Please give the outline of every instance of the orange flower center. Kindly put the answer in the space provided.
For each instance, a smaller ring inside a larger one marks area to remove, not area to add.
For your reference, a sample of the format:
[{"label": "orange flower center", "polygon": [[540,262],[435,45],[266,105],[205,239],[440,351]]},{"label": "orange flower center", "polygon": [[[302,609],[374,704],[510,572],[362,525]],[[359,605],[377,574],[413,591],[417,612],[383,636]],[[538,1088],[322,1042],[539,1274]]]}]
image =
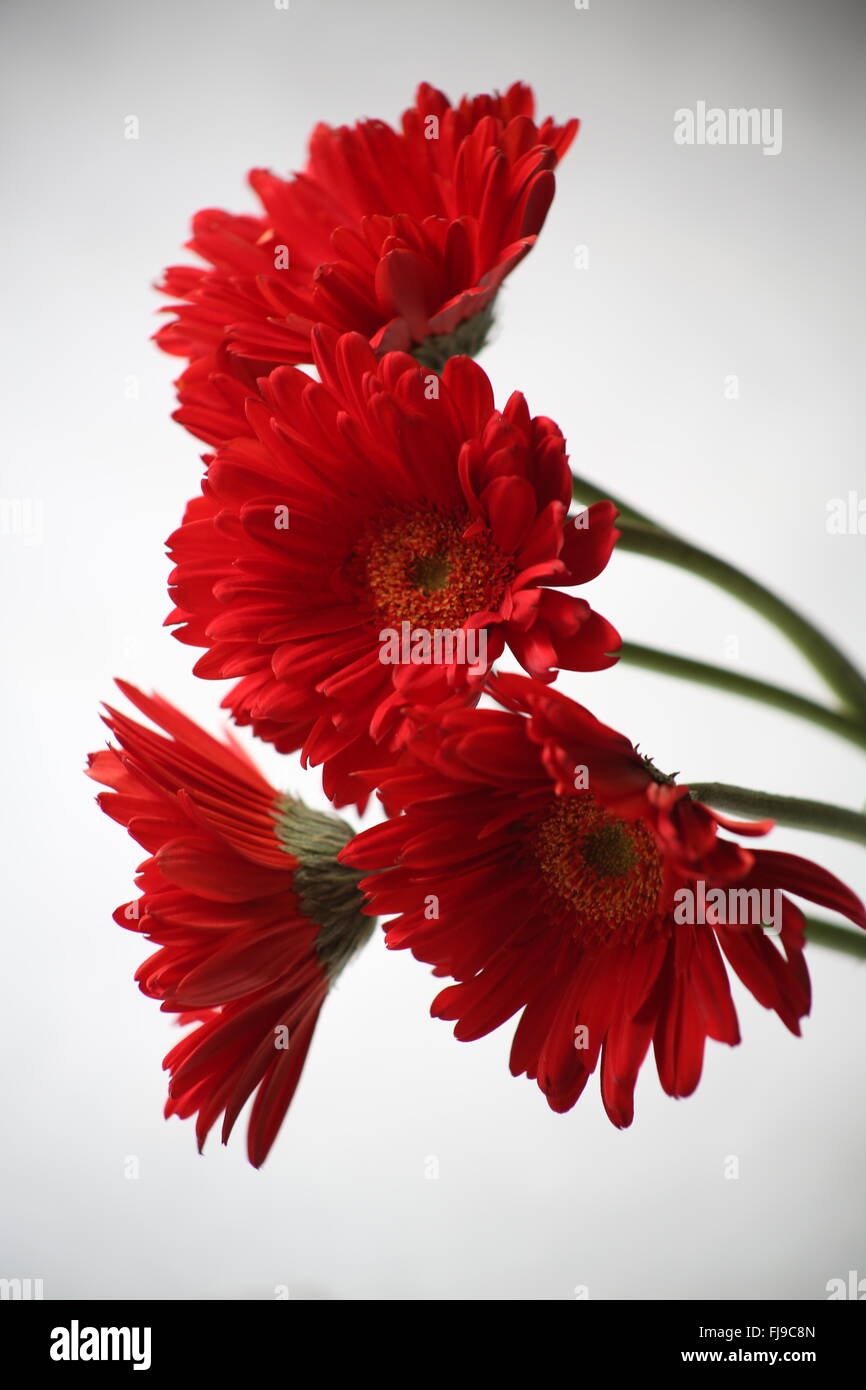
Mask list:
[{"label": "orange flower center", "polygon": [[407,620],[414,628],[456,630],[474,613],[497,608],[514,570],[510,560],[497,547],[489,531],[482,530],[468,538],[464,534],[471,520],[468,513],[458,516],[431,505],[418,508],[389,508],[368,526],[354,552],[349,575],[369,600],[379,621],[394,627]]},{"label": "orange flower center", "polygon": [[662,925],[658,907],[663,878],[661,857],[650,829],[640,820],[632,822],[616,818],[601,807],[589,792],[557,798],[535,830],[533,848],[548,890],[563,911],[575,939],[580,945],[637,943]]}]

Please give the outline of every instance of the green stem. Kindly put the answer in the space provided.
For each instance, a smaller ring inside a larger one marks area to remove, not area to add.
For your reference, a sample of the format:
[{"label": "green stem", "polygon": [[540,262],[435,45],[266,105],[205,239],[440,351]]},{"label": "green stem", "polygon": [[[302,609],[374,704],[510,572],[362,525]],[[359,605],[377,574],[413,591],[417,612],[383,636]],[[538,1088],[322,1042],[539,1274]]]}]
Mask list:
[{"label": "green stem", "polygon": [[596,502],[606,500],[613,503],[620,515],[620,519],[636,522],[656,530],[665,531],[666,529],[645,514],[640,512],[622,499],[592,483],[588,480],[573,474],[572,479],[573,483],[572,494],[575,501],[587,506]]},{"label": "green stem", "polygon": [[621,661],[632,666],[702,683],[775,707],[816,724],[866,750],[866,725],[793,692],[756,678],[721,667],[630,642],[624,642],[620,654]]},{"label": "green stem", "polygon": [[794,643],[846,706],[866,717],[866,681],[848,659],[824,635],[783,600],[731,564],[677,537],[634,522],[625,521],[617,525],[622,535],[617,546],[629,552],[650,556],[695,573],[729,592],[773,623]]},{"label": "green stem", "polygon": [[806,916],[806,938],[808,943],[829,948],[862,960],[866,959],[866,932],[853,930],[824,920]]},{"label": "green stem", "polygon": [[[657,559],[693,573],[725,590],[770,621],[796,646],[847,708],[866,719],[866,680],[844,654],[812,624],[785,601],[730,563],[663,529],[617,499],[611,498],[620,510],[618,549]],[[598,500],[604,494],[583,479],[573,479],[573,494],[577,500]]]},{"label": "green stem", "polygon": [[721,783],[699,783],[688,781],[689,788],[694,798],[720,810],[758,820],[769,818],[789,827],[831,835],[866,845],[866,814],[823,802],[768,793]]}]

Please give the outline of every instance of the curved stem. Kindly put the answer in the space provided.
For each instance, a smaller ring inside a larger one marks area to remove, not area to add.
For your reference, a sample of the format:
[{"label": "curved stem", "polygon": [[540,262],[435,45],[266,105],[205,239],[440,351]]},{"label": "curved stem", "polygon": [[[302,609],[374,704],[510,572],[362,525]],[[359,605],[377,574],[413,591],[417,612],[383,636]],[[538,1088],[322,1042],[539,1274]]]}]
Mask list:
[{"label": "curved stem", "polygon": [[866,961],[866,932],[859,932],[821,919],[805,916],[806,939],[809,944],[827,947]]},{"label": "curved stem", "polygon": [[783,600],[731,564],[679,538],[636,522],[623,521],[617,525],[621,533],[618,548],[658,559],[695,573],[729,592],[773,623],[791,640],[845,704],[866,717],[866,681],[844,654],[807,620]]},{"label": "curved stem", "polygon": [[694,798],[720,810],[758,820],[769,818],[782,825],[831,835],[866,845],[866,814],[818,801],[773,794],[721,783],[700,783],[689,781],[689,788]]},{"label": "curved stem", "polygon": [[[796,646],[848,708],[866,718],[866,680],[844,654],[812,624],[785,601],[730,563],[667,531],[615,498],[610,498],[622,513],[617,523],[620,534],[618,549],[651,557],[694,573],[730,593],[774,624]],[[584,480],[574,479],[573,494],[579,501],[590,495],[594,501],[605,494]]]},{"label": "curved stem", "polygon": [[711,664],[631,642],[623,642],[619,659],[626,664],[715,687],[780,709],[816,724],[866,750],[866,721],[862,724],[845,714],[839,713],[794,692],[753,677]]},{"label": "curved stem", "polygon": [[659,531],[667,530],[645,514],[640,512],[622,499],[577,475],[572,474],[572,495],[574,500],[586,506],[602,500],[613,502],[623,520],[633,521]]}]

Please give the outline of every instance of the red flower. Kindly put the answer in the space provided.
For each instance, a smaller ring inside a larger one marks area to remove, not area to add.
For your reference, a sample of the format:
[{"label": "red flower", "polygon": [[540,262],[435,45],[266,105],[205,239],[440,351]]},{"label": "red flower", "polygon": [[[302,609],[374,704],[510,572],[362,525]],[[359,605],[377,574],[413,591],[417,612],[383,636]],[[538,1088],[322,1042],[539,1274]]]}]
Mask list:
[{"label": "red flower", "polygon": [[162,699],[117,682],[133,704],[166,733],[162,735],[109,708],[105,721],[120,745],[89,756],[89,775],[112,790],[98,795],[98,804],[148,852],[136,878],[141,897],[116,909],[114,921],[159,945],[135,974],[142,991],[194,1028],[163,1060],[171,1076],[165,1115],[196,1116],[198,1148],[222,1113],[222,1139],[225,1144],[244,1104],[255,1091],[248,1132],[248,1158],[258,1168],[267,1156],[297,1086],[322,1003],[335,976],[373,929],[361,915],[356,873],[340,869],[334,856],[351,832],[344,823],[276,793],[235,745],[214,740]]},{"label": "red flower", "polygon": [[[340,855],[344,864],[383,871],[360,882],[377,914],[398,914],[387,930],[387,941],[459,981],[438,995],[431,1012],[456,1023],[455,1036],[466,1041],[489,1033],[522,1009],[511,1052],[511,1071],[535,1079],[553,1110],[573,1107],[600,1058],[602,1098],[609,1117],[617,1127],[632,1123],[635,1079],[651,1042],[663,1090],[675,1097],[691,1094],[700,1079],[705,1038],[736,1044],[740,1038],[724,958],[760,1004],[774,1010],[795,1035],[811,1001],[801,913],[783,891],[821,903],[866,926],[863,906],[847,887],[815,864],[790,854],[744,848],[719,834],[720,827],[757,836],[771,823],[741,825],[716,815],[658,772],[626,740],[562,694],[519,676],[502,676],[490,685],[507,710],[442,710],[426,719],[413,746],[416,758],[387,781],[388,803],[405,814],[360,834]],[[781,951],[759,924],[773,914]]]},{"label": "red flower", "polygon": [[176,565],[171,581],[180,640],[209,649],[194,668],[204,678],[242,677],[224,702],[236,719],[285,753],[302,747],[305,761],[324,764],[326,793],[338,805],[360,798],[352,773],[388,761],[405,732],[404,705],[437,703],[452,690],[474,691],[507,644],[531,675],[552,680],[554,667],[591,671],[611,665],[619,636],[584,600],[558,591],[593,579],[608,561],[616,536],[612,503],[598,503],[572,523],[566,521],[571,492],[563,436],[550,419],[530,417],[523,395],[514,393],[502,412],[495,410],[490,382],[470,358],[450,358],[441,379],[401,352],[378,359],[363,338],[317,328],[313,345],[321,385],[297,368],[279,367],[262,386],[265,400],[247,402],[251,436],[226,443],[210,461],[203,490],[169,543]]},{"label": "red flower", "polygon": [[248,176],[263,205],[263,214],[234,216],[211,208],[196,215],[189,247],[209,263],[208,267],[171,267],[161,288],[178,301],[167,311],[177,316],[156,335],[163,350],[190,359],[192,366],[179,380],[181,408],[175,417],[210,443],[228,437],[221,415],[232,377],[247,385],[279,364],[311,361],[310,334],[316,322],[363,333],[377,352],[414,349],[425,364],[440,368],[449,354],[479,351],[490,324],[493,300],[504,278],[533,246],[554,195],[554,166],[573,141],[578,122],[535,124],[532,89],[517,82],[506,93],[466,98],[453,107],[442,93],[422,83],[398,133],[380,120],[365,120],[353,127],[315,127],[306,170],[287,181],[260,168]]}]

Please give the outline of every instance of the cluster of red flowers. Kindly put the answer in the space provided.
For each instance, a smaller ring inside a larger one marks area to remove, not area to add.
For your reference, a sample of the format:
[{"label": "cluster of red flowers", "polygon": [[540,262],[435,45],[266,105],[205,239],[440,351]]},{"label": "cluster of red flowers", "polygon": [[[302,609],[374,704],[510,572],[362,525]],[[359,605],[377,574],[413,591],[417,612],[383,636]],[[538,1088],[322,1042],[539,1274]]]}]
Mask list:
[{"label": "cluster of red flowers", "polygon": [[[556,164],[573,140],[578,122],[535,121],[532,91],[517,83],[505,93],[450,101],[424,84],[397,131],[378,120],[314,129],[306,169],[288,180],[258,169],[249,176],[263,207],[258,215],[199,212],[189,246],[208,264],[165,273],[173,318],[157,335],[161,348],[184,359],[176,419],[210,446],[201,488],[170,540],[174,636],[201,650],[196,675],[233,682],[223,705],[257,736],[323,770],[324,789],[335,806],[363,805],[378,788],[388,818],[363,834],[272,789],[233,742],[212,739],[164,701],[122,688],[157,731],[110,709],[105,718],[115,742],[90,760],[102,808],[144,847],[136,900],[117,909],[116,920],[158,945],[136,976],[143,991],[193,1029],[169,1054],[169,1114],[196,1115],[199,1144],[221,1114],[223,1141],[253,1094],[247,1152],[256,1166],[267,1156],[295,1089],[328,985],[371,932],[373,914],[390,917],[386,938],[453,980],[432,1005],[464,1041],[482,1036],[520,1012],[510,1067],[535,1079],[554,1110],[569,1110],[598,1065],[604,1106],[616,1126],[632,1122],[634,1082],[651,1042],[664,1091],[682,1097],[698,1085],[705,1039],[740,1040],[725,963],[795,1034],[810,1002],[802,913],[784,896],[776,945],[756,922],[683,921],[675,908],[683,889],[787,892],[832,907],[866,927],[863,905],[829,873],[796,856],[744,848],[719,831],[762,836],[770,826],[725,822],[584,709],[550,687],[558,670],[596,671],[616,661],[618,633],[575,592],[605,568],[617,539],[615,506],[604,501],[569,519],[571,480],[562,432],[515,393],[497,409],[489,379],[472,358],[484,342],[501,282],[533,246],[553,198]],[[492,665],[508,651],[528,675],[498,675]]]}]

